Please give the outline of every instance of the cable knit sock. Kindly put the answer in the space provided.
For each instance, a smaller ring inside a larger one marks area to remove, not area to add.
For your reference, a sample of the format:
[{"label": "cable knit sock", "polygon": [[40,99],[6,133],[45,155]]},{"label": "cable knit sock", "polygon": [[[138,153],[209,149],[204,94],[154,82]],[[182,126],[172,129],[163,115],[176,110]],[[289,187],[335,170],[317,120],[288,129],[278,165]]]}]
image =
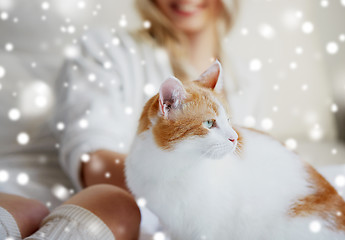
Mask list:
[{"label": "cable knit sock", "polygon": [[103,222],[103,221],[91,212],[81,207],[74,205],[63,205],[58,207],[50,214],[44,219],[41,228],[35,233],[31,236],[24,240],[115,240],[114,236],[110,230]]},{"label": "cable knit sock", "polygon": [[1,240],[6,239],[17,240],[21,240],[21,234],[19,230],[18,226],[15,220],[11,214],[5,209],[1,207],[0,208],[0,238]]}]

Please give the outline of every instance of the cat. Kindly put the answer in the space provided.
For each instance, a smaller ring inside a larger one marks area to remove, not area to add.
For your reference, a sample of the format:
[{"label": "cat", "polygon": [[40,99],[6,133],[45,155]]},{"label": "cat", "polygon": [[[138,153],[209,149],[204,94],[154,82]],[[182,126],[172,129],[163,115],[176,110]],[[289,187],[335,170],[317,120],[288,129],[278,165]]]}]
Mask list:
[{"label": "cat", "polygon": [[255,130],[231,125],[229,107],[224,97],[221,64],[217,61],[196,80],[182,83],[174,77],[170,77],[162,83],[158,94],[150,99],[145,105],[140,120],[137,134],[125,163],[126,181],[133,194],[146,200],[148,206],[160,219],[166,230],[174,240],[195,240],[199,239],[218,240],[304,240],[313,239],[336,240],[345,239],[345,203],[335,190],[313,167],[299,159],[298,155],[288,150],[279,142],[268,135]]}]

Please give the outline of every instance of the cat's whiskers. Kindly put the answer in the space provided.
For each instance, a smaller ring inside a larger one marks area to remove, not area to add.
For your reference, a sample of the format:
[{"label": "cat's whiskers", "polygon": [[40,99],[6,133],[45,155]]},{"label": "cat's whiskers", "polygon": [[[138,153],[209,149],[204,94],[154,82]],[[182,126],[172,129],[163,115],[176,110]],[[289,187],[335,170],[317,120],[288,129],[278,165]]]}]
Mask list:
[{"label": "cat's whiskers", "polygon": [[[228,149],[228,145],[226,144],[216,144],[207,149],[207,151],[202,154],[202,157],[208,157],[215,158],[219,158],[219,156],[227,153],[226,149]],[[230,153],[231,151],[229,150],[228,152]]]},{"label": "cat's whiskers", "polygon": [[241,156],[243,152],[243,147],[242,149],[243,144],[239,142],[238,141],[236,147],[234,151],[234,155],[239,158],[241,158]]}]

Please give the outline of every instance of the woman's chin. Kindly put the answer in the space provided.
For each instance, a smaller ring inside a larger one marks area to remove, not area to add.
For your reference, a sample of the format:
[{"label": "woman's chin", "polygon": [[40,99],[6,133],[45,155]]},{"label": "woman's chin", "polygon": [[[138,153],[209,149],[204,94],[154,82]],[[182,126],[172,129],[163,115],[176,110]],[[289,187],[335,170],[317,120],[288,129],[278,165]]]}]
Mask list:
[{"label": "woman's chin", "polygon": [[185,23],[180,23],[175,25],[178,30],[186,34],[194,34],[202,32],[206,27],[206,25],[202,24],[200,24],[200,21],[191,21],[193,22]]}]

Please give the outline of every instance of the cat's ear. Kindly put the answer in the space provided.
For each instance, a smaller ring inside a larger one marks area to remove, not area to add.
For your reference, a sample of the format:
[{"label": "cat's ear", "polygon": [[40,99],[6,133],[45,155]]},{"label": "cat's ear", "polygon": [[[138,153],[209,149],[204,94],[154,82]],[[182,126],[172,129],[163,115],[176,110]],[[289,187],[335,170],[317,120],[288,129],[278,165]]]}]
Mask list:
[{"label": "cat's ear", "polygon": [[186,97],[186,92],[182,84],[178,79],[174,77],[170,77],[162,83],[162,84],[159,91],[159,104],[160,112],[163,116],[167,118],[171,110],[176,109],[179,107],[182,102]]},{"label": "cat's ear", "polygon": [[223,87],[222,74],[222,67],[219,61],[217,60],[203,73],[202,73],[196,81],[200,83],[202,86],[213,89],[214,90],[219,92],[221,91]]}]

